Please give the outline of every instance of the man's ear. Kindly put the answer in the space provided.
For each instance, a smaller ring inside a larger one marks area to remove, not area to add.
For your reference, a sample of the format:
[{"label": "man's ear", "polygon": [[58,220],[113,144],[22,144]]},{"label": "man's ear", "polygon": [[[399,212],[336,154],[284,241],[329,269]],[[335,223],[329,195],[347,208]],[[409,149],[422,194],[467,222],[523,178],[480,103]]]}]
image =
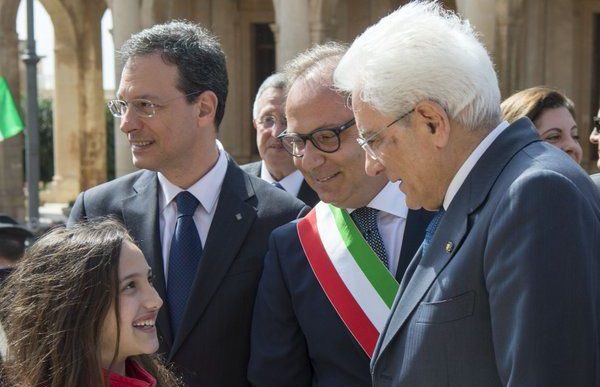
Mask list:
[{"label": "man's ear", "polygon": [[432,101],[421,101],[415,106],[415,111],[427,127],[428,133],[433,136],[433,141],[436,146],[444,148],[449,140],[450,126],[450,121],[444,109],[438,104]]},{"label": "man's ear", "polygon": [[215,93],[208,90],[202,93],[201,93],[196,102],[198,114],[199,119],[204,120],[208,119],[213,122],[215,117],[218,104],[218,99]]}]

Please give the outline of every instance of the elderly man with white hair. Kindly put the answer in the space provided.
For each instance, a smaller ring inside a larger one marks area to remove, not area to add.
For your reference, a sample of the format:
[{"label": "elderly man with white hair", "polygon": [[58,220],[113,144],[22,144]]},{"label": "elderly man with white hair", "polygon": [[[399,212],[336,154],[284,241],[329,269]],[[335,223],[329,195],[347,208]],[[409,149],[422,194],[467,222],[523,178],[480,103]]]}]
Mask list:
[{"label": "elderly man with white hair", "polygon": [[355,40],[335,71],[335,86],[352,94],[352,105],[360,135],[358,141],[367,153],[366,170],[369,175],[385,174],[391,181],[400,181],[409,208],[440,210],[428,228],[426,238],[406,272],[386,326],[379,339],[371,364],[374,386],[458,386],[462,387],[501,386],[600,386],[600,196],[583,170],[561,151],[541,141],[527,117],[510,125],[501,121],[499,87],[490,57],[467,22],[433,2],[411,2],[378,22]]}]

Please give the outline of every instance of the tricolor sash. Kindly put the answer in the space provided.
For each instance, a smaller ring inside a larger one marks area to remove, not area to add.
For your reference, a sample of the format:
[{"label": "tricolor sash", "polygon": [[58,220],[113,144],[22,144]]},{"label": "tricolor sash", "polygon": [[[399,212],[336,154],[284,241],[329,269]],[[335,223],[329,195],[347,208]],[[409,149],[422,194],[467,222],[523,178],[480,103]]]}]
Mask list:
[{"label": "tricolor sash", "polygon": [[297,223],[298,235],[305,254],[314,273],[323,290],[341,319],[367,355],[371,357],[380,334],[390,314],[390,309],[399,288],[399,284],[368,244],[346,211],[320,201],[308,214]]}]

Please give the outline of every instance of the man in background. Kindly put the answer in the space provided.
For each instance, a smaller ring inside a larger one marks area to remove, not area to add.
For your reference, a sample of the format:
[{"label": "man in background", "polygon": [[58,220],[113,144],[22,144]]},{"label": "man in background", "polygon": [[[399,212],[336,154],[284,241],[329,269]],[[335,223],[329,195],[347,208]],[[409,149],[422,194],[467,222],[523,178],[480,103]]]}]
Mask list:
[{"label": "man in background", "polygon": [[319,200],[318,196],[305,180],[300,172],[295,167],[291,156],[283,148],[277,137],[280,133],[286,129],[287,121],[285,116],[286,80],[284,75],[279,72],[268,77],[260,86],[253,105],[253,124],[256,131],[256,140],[259,153],[262,160],[241,166],[243,170],[250,174],[257,176],[279,188],[295,196],[309,206],[314,206]]}]

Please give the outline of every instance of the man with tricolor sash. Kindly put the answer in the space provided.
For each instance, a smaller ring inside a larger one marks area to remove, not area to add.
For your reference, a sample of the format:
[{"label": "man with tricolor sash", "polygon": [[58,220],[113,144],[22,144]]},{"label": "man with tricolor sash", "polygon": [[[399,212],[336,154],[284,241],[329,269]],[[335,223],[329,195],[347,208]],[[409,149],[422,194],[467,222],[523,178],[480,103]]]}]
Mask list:
[{"label": "man with tricolor sash", "polygon": [[255,386],[370,386],[369,361],[380,333],[384,327],[405,269],[423,240],[425,228],[431,218],[429,211],[409,211],[397,183],[389,183],[384,176],[367,176],[363,167],[365,156],[356,140],[358,134],[346,96],[335,91],[332,86],[332,73],[347,48],[339,44],[329,43],[308,50],[287,64],[288,92],[286,103],[287,129],[278,137],[284,147],[294,158],[294,162],[321,200],[306,217],[276,229],[272,234],[257,295],[253,320],[249,380]]}]

